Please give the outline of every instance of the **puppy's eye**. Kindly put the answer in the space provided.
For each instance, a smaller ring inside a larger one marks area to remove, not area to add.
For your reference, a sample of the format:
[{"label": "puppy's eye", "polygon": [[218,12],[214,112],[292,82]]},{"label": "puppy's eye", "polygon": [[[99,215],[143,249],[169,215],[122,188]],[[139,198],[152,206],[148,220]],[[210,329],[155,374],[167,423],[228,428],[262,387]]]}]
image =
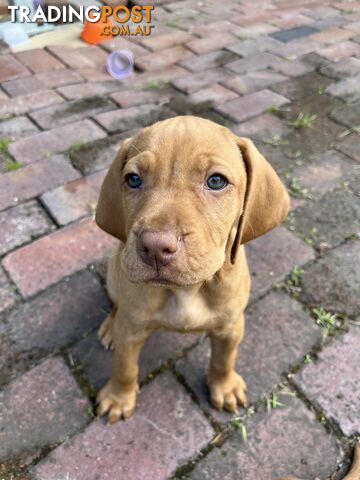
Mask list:
[{"label": "puppy's eye", "polygon": [[143,185],[140,176],[134,173],[130,173],[125,176],[125,180],[128,186],[133,189],[137,189],[141,187]]},{"label": "puppy's eye", "polygon": [[221,190],[225,188],[227,186],[228,182],[226,178],[222,175],[218,174],[213,174],[207,179],[206,183],[207,187],[211,190]]}]

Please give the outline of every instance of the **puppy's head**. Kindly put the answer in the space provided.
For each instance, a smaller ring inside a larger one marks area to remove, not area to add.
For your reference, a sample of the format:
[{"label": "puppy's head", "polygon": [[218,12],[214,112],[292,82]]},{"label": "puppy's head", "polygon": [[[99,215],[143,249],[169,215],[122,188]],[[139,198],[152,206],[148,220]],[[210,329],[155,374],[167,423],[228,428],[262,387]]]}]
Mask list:
[{"label": "puppy's head", "polygon": [[174,286],[188,286],[209,280],[227,261],[235,263],[238,246],[267,232],[283,220],[289,210],[289,198],[278,176],[249,139],[237,137],[225,128],[205,119],[188,116],[182,116],[159,122],[143,130],[135,137],[124,142],[104,181],[96,213],[96,221],[102,229],[121,240],[125,244],[121,258],[122,267],[129,280],[135,282],[149,282]]}]

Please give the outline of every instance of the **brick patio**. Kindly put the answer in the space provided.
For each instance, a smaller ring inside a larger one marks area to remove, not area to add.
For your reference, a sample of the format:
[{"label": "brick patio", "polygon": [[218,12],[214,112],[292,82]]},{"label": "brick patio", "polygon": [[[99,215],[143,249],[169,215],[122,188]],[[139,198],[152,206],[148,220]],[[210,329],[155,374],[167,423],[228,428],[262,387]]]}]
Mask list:
[{"label": "brick patio", "polygon": [[[291,474],[304,479],[342,479],[349,467],[352,447],[360,435],[360,302],[360,2],[356,0],[230,0],[176,1],[160,0],[154,10],[155,29],[150,37],[116,38],[102,45],[77,49],[59,46],[13,54],[0,46],[0,66],[0,480],[110,480],[221,479],[268,480]],[[249,386],[250,409],[239,411],[236,417],[214,410],[209,404],[205,378],[210,349],[206,338],[159,332],[150,338],[141,355],[141,388],[136,416],[111,427],[93,416],[95,393],[110,373],[111,353],[102,349],[94,333],[111,306],[105,292],[103,261],[115,242],[95,226],[93,215],[101,182],[122,140],[147,124],[178,114],[197,114],[224,124],[238,134],[250,136],[284,179],[293,198],[292,212],[284,225],[247,246],[253,284],[251,300],[247,313],[247,331],[236,362]],[[116,82],[105,72],[107,53],[123,47],[133,49],[137,69],[132,77]],[[300,113],[317,116],[308,127],[294,123]]]}]

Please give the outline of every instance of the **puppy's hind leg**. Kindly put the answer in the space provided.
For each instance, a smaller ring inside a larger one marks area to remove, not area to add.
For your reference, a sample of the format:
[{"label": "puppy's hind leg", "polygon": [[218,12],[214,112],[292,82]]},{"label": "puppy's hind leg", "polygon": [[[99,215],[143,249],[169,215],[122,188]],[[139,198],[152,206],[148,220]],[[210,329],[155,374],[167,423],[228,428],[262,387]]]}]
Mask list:
[{"label": "puppy's hind leg", "polygon": [[113,325],[117,309],[116,307],[113,307],[112,311],[102,323],[98,330],[98,336],[103,346],[107,349],[113,350]]}]

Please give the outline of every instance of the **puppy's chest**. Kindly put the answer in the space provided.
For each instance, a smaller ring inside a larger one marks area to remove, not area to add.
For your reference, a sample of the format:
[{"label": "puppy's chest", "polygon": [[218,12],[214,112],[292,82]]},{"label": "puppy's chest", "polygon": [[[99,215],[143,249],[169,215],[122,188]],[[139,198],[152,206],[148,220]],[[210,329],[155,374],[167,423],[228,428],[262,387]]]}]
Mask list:
[{"label": "puppy's chest", "polygon": [[199,331],[211,328],[216,324],[216,313],[210,309],[201,294],[179,290],[174,292],[170,293],[165,302],[163,308],[159,310],[154,320],[157,327],[182,331]]}]

